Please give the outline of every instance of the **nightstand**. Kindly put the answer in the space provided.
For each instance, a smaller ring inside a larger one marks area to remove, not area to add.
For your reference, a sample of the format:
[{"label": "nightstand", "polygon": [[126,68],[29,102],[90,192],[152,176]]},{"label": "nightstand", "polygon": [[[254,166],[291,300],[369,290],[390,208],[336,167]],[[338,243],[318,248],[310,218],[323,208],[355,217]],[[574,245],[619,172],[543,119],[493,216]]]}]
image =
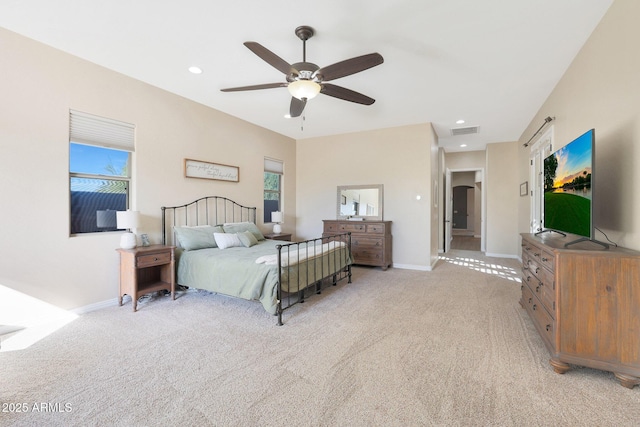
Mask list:
[{"label": "nightstand", "polygon": [[122,306],[123,295],[128,294],[132,299],[133,311],[137,311],[137,301],[140,296],[153,292],[165,290],[170,290],[172,299],[175,300],[175,263],[174,252],[175,246],[152,245],[145,247],[138,247],[131,249],[116,249],[120,254],[120,279],[118,303]]},{"label": "nightstand", "polygon": [[292,237],[292,233],[268,233],[270,234],[266,234],[263,236],[267,239],[276,240],[287,241],[291,241]]}]

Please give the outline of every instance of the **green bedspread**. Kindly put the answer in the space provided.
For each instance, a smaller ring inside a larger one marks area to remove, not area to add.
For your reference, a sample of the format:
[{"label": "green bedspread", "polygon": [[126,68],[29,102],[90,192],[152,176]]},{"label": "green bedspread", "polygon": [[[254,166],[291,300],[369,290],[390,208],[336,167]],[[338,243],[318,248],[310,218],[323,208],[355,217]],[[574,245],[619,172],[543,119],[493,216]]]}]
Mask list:
[{"label": "green bedspread", "polygon": [[[275,315],[277,308],[278,266],[256,263],[257,258],[276,253],[275,245],[291,243],[282,241],[264,240],[249,248],[237,247],[223,249],[213,248],[185,251],[180,254],[177,270],[177,283],[181,285],[250,300],[260,301],[267,312]],[[329,252],[324,256],[312,257],[283,269],[283,291],[294,292],[302,288],[336,272],[350,264],[350,257],[346,246],[341,246],[334,252]],[[283,251],[283,257],[287,253]]]}]

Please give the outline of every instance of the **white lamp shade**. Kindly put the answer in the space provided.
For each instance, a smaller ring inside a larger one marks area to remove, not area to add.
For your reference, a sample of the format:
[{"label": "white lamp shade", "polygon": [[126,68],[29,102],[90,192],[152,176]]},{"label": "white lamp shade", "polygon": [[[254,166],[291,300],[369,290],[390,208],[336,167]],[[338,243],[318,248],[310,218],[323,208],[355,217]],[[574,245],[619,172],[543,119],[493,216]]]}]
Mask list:
[{"label": "white lamp shade", "polygon": [[119,211],[116,213],[117,229],[130,229],[138,227],[139,223],[139,211],[134,211],[129,210],[125,211]]},{"label": "white lamp shade", "polygon": [[281,223],[283,220],[283,216],[282,212],[279,211],[275,211],[271,213],[271,218],[272,222],[277,223]]},{"label": "white lamp shade", "polygon": [[292,96],[298,99],[306,98],[308,100],[313,98],[321,91],[321,86],[317,83],[313,81],[309,80],[298,80],[290,83],[289,82],[288,89]]}]

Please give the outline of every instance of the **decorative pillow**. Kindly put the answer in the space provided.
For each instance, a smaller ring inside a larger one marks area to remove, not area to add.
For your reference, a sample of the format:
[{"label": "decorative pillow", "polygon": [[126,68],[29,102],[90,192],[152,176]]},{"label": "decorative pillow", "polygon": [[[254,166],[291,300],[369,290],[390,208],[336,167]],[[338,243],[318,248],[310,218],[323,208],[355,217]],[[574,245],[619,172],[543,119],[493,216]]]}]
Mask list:
[{"label": "decorative pillow", "polygon": [[237,234],[233,233],[228,233],[213,233],[213,235],[217,245],[220,249],[224,249],[234,247],[242,247],[243,245]]},{"label": "decorative pillow", "polygon": [[249,231],[244,231],[246,232],[241,232],[237,233],[237,235],[241,242],[244,247],[250,247],[254,245],[258,244],[258,241],[254,234]]},{"label": "decorative pillow", "polygon": [[174,226],[174,230],[179,244],[184,250],[192,250],[217,247],[216,242],[213,236],[213,233],[218,232],[223,232],[222,227],[206,225],[204,226]]},{"label": "decorative pillow", "polygon": [[237,233],[246,231],[250,231],[254,235],[258,241],[265,240],[265,238],[258,228],[254,223],[250,222],[238,222],[236,223],[227,223],[223,224],[223,228],[225,233]]}]

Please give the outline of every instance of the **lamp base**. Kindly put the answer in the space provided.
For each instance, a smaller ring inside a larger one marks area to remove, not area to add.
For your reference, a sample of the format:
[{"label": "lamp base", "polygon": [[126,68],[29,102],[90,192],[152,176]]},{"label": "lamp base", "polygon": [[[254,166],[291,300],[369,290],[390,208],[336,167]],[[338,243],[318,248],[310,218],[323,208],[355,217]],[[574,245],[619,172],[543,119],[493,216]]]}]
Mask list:
[{"label": "lamp base", "polygon": [[275,223],[273,227],[273,233],[278,234],[280,234],[282,231],[281,225],[279,223]]},{"label": "lamp base", "polygon": [[120,247],[124,249],[132,249],[136,247],[137,245],[136,236],[134,233],[130,232],[125,232],[121,237],[120,243]]}]

